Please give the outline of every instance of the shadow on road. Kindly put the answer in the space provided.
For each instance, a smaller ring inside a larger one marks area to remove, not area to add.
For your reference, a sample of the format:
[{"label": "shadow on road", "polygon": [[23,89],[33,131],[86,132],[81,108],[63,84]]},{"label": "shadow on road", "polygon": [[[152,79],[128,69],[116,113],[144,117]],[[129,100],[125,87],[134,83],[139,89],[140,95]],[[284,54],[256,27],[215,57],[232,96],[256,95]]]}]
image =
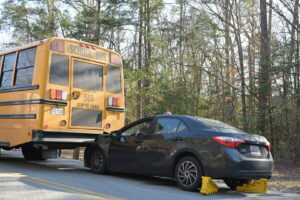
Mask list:
[{"label": "shadow on road", "polygon": [[[69,182],[65,183],[54,177],[62,177],[71,178],[71,181],[76,180],[77,188],[84,184],[87,189],[89,189],[89,185],[85,182],[94,181],[90,184],[96,185],[93,183],[99,183],[99,187],[94,187],[92,190],[96,192],[98,188],[102,188],[100,183],[104,183],[111,184],[111,188],[114,184],[119,183],[133,185],[137,187],[140,185],[146,185],[146,188],[150,187],[156,189],[157,186],[159,190],[165,190],[170,193],[174,192],[190,196],[198,196],[199,198],[210,199],[210,196],[200,196],[196,193],[192,193],[180,190],[177,186],[175,181],[169,178],[154,177],[121,173],[112,173],[108,175],[102,175],[92,174],[89,169],[84,167],[82,162],[68,159],[52,159],[45,161],[28,161],[21,157],[20,152],[15,152],[12,154],[8,153],[8,154],[2,152],[0,159],[1,168],[31,176],[41,178],[48,180],[54,180],[60,183],[68,184],[73,187],[74,182]],[[221,183],[221,187],[218,193],[213,196],[216,197],[222,197],[222,199],[241,199],[247,197],[245,194],[234,191],[230,191],[225,185]],[[23,183],[33,187],[40,188],[39,184],[20,179]],[[62,190],[52,187],[44,187],[44,189],[56,191],[60,191]],[[269,194],[268,197],[272,198],[273,194]],[[279,193],[273,196],[280,196]],[[44,176],[46,172],[48,176]],[[12,170],[10,166],[13,166]],[[112,195],[113,191],[111,191]],[[264,195],[260,195],[265,197]]]}]

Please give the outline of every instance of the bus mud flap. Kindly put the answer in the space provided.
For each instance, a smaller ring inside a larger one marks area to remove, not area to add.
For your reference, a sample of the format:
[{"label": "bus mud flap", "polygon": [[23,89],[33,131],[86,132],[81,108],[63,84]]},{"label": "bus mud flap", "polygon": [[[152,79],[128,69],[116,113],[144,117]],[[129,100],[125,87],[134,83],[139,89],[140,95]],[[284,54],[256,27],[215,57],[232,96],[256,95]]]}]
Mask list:
[{"label": "bus mud flap", "polygon": [[218,187],[211,177],[208,177],[202,176],[202,186],[200,190],[200,193],[207,195],[208,195],[212,194],[217,193],[219,188]]},{"label": "bus mud flap", "polygon": [[253,180],[249,183],[248,184],[244,184],[241,186],[237,186],[236,191],[241,192],[257,193],[266,194],[267,192],[267,184],[268,180],[266,179],[261,179],[259,180]]}]

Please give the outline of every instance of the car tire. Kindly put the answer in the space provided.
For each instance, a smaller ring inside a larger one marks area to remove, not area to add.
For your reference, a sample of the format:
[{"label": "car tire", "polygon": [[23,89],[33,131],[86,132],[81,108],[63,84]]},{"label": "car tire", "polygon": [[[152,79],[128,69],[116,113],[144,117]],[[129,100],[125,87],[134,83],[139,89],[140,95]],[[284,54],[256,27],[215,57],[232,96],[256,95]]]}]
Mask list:
[{"label": "car tire", "polygon": [[188,191],[198,191],[200,187],[201,189],[202,180],[201,178],[203,174],[201,166],[198,160],[194,157],[190,156],[186,156],[181,159],[177,164],[174,172],[177,184],[181,189]]},{"label": "car tire", "polygon": [[107,172],[107,160],[105,155],[101,149],[97,148],[95,148],[92,152],[91,158],[90,161],[91,170],[93,173],[100,174],[106,174]]},{"label": "car tire", "polygon": [[234,179],[224,179],[225,184],[230,188],[230,189],[235,191],[238,186],[242,186],[243,184],[247,184],[252,180],[248,180]]},{"label": "car tire", "polygon": [[35,148],[31,145],[24,145],[20,148],[22,149],[22,153],[25,159],[28,160],[47,160],[43,158],[42,154],[42,150],[40,149]]}]

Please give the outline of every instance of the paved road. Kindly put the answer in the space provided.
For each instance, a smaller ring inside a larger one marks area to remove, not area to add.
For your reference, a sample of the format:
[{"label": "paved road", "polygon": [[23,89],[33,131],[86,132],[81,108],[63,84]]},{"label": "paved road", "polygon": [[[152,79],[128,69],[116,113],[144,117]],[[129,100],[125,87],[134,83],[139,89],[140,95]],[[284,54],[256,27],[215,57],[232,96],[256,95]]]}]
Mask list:
[{"label": "paved road", "polygon": [[104,175],[97,175],[90,173],[88,169],[83,167],[83,163],[79,161],[64,159],[53,159],[46,161],[25,161],[19,151],[2,151],[0,159],[0,200],[68,200],[87,199],[110,200],[119,200],[123,199],[134,200],[187,200],[210,199],[300,199],[300,195],[279,193],[275,192],[270,192],[266,195],[240,193],[230,191],[223,183],[217,183],[221,188],[218,193],[210,196],[205,196],[198,193],[188,192],[180,190],[172,180],[165,179],[124,174]]}]

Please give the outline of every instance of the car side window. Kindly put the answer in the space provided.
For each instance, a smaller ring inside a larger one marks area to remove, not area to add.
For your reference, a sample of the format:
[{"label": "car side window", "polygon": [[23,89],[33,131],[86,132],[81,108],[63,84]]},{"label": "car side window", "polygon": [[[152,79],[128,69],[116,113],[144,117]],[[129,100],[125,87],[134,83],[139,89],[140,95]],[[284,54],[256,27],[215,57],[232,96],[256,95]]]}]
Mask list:
[{"label": "car side window", "polygon": [[144,135],[149,133],[152,120],[148,120],[150,121],[145,121],[138,124],[130,128],[125,130],[125,131],[120,134],[123,136],[135,136],[140,135],[138,134]]},{"label": "car side window", "polygon": [[182,120],[170,118],[159,118],[157,121],[156,126],[155,124],[154,134],[170,134],[174,133],[179,132],[180,129],[182,131],[187,128],[185,126],[181,121]]},{"label": "car side window", "polygon": [[182,121],[181,121],[177,130],[177,133],[183,132],[187,130],[188,129]]}]

